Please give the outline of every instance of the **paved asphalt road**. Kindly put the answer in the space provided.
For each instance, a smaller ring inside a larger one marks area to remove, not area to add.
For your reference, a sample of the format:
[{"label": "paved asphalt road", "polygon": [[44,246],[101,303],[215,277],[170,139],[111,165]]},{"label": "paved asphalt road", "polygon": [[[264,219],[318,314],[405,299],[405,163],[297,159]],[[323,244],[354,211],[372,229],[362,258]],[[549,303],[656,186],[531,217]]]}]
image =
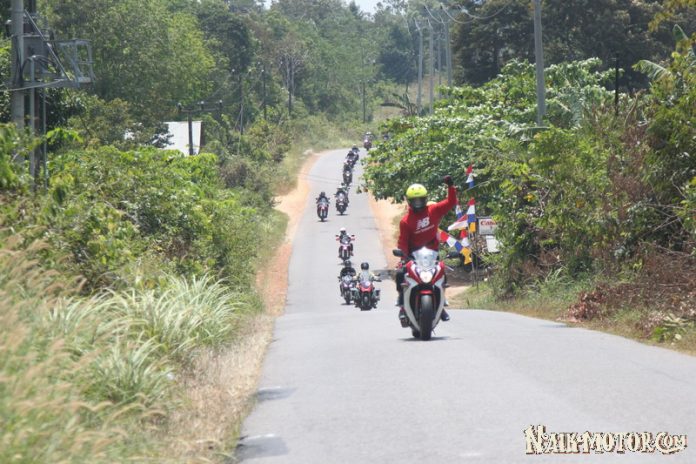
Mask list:
[{"label": "paved asphalt road", "polygon": [[274,337],[265,362],[256,407],[244,424],[236,458],[249,464],[272,463],[303,464],[350,463],[696,463],[696,440],[685,451],[671,455],[654,454],[525,455],[525,429],[531,425],[545,425],[550,432],[668,432],[696,439],[696,358],[640,344],[618,337],[511,314],[475,310],[451,311],[451,322],[439,324],[431,342],[416,341],[398,324],[393,281],[378,283],[384,297],[377,309],[366,313],[341,303],[336,276],[340,270],[335,235],[342,225],[357,236],[354,262],[369,261],[372,269],[383,269],[386,264],[366,195],[352,192],[347,216],[337,216],[332,203],[328,223],[318,223],[313,200],[321,189],[332,195],[339,183],[344,149],[320,157],[310,174],[311,194],[299,226],[289,270],[289,288],[285,314],[277,320]]}]

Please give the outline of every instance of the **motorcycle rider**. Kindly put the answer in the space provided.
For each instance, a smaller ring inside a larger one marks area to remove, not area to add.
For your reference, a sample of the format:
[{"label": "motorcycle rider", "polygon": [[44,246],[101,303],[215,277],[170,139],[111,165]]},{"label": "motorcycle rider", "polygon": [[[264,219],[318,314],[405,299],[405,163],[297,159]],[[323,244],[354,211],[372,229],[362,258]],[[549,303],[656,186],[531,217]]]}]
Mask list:
[{"label": "motorcycle rider", "polygon": [[356,270],[352,266],[351,260],[346,260],[340,272],[338,277],[339,285],[339,292],[343,297],[342,281],[345,275],[350,277],[350,285],[349,290],[351,299],[353,295],[353,290],[355,287],[354,279],[357,274]]},{"label": "motorcycle rider", "polygon": [[338,187],[335,194],[334,195],[337,201],[338,201],[341,196],[342,196],[347,206],[349,203],[348,195],[347,193],[343,186],[339,186],[341,187]]},{"label": "motorcycle rider", "polygon": [[359,281],[362,277],[372,282],[381,282],[381,278],[377,275],[373,273],[369,270],[369,263],[364,261],[361,265],[361,275],[354,276],[354,280]]},{"label": "motorcycle rider", "polygon": [[[381,278],[377,275],[373,273],[369,270],[369,263],[364,261],[361,265],[361,273],[358,275],[354,275],[353,279],[357,286],[360,281],[364,279],[373,282],[381,282]],[[378,300],[380,294],[379,289],[374,288],[372,298],[373,303],[377,298]]]},{"label": "motorcycle rider", "polygon": [[324,191],[321,191],[319,195],[316,199],[316,203],[318,206],[320,202],[325,201],[328,203],[329,203],[329,199]]},{"label": "motorcycle rider", "polygon": [[347,242],[349,245],[350,254],[352,257],[353,253],[353,245],[351,235],[347,234],[346,229],[345,227],[341,227],[339,233],[338,239],[339,243],[343,243],[343,240],[347,240]]},{"label": "motorcycle rider", "polygon": [[[403,253],[403,260],[408,259],[412,252],[424,246],[438,252],[439,242],[437,235],[440,221],[446,213],[457,205],[457,191],[453,184],[451,176],[447,175],[442,179],[448,188],[448,194],[446,199],[431,205],[427,205],[427,189],[421,184],[412,184],[406,191],[406,198],[409,205],[409,209],[400,222],[400,230],[398,242],[398,247]],[[397,303],[400,308],[399,318],[403,327],[408,327],[408,320],[404,307],[402,283],[404,283],[406,268],[402,265],[396,273],[396,286],[399,297]],[[448,313],[443,309],[440,320],[449,321]]]},{"label": "motorcycle rider", "polygon": [[353,279],[357,274],[356,270],[352,267],[352,265],[351,260],[347,260],[344,262],[344,266],[341,270],[339,276],[339,280],[340,280],[346,275],[350,275]]},{"label": "motorcycle rider", "polygon": [[359,149],[357,145],[353,145],[353,146],[346,156],[346,160],[349,164],[351,168],[356,164],[359,159]]},{"label": "motorcycle rider", "polygon": [[367,131],[364,136],[363,139],[363,144],[364,148],[369,150],[371,148],[372,144],[373,134],[369,131]]}]

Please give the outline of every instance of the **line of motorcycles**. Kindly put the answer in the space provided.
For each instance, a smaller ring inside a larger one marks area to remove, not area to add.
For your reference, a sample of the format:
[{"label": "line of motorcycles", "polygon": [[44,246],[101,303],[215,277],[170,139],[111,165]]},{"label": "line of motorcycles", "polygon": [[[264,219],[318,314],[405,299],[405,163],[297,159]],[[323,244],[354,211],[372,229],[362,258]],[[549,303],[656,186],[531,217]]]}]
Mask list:
[{"label": "line of motorcycles", "polygon": [[[345,228],[341,228],[341,233],[335,236],[338,243],[338,258],[343,262],[343,267],[338,277],[340,296],[347,305],[353,304],[362,311],[366,311],[376,308],[380,298],[380,290],[375,287],[374,282],[382,279],[369,272],[369,266],[368,262],[363,262],[359,273],[352,267],[351,258],[354,254],[353,243],[356,239],[354,235],[345,232]],[[343,181],[335,195],[335,205],[339,214],[343,216],[348,206],[348,194],[353,178],[353,170],[359,159],[359,148],[355,144],[348,153],[343,163],[342,174]],[[317,203],[317,214],[322,222],[326,219],[328,212],[328,198],[327,201]]]},{"label": "line of motorcycles", "polygon": [[[357,146],[353,147],[346,156],[343,166],[342,176],[343,182],[334,195],[335,197],[335,205],[339,215],[344,215],[348,207],[349,203],[348,195],[353,177],[353,170],[355,165],[359,159],[359,150]],[[320,221],[324,222],[328,217],[330,202],[328,198],[322,194],[317,199],[317,215]]]},{"label": "line of motorcycles", "polygon": [[338,278],[340,295],[347,305],[351,304],[363,311],[368,311],[377,307],[380,297],[380,290],[375,287],[374,282],[381,282],[380,278],[369,271],[369,264],[365,262],[361,264],[360,272],[358,273],[352,268],[352,264],[350,260],[344,260],[343,265],[344,266]]},{"label": "line of motorcycles", "polygon": [[[424,246],[407,257],[398,249],[393,250],[393,255],[402,258],[404,278],[403,288],[404,308],[407,317],[402,322],[402,326],[411,329],[413,337],[423,340],[430,340],[432,333],[439,321],[445,305],[445,263],[440,260],[437,252]],[[341,228],[341,233],[336,235],[336,239],[339,243],[338,256],[344,265],[338,277],[340,296],[347,305],[353,304],[363,312],[376,308],[380,298],[380,290],[375,287],[374,282],[381,282],[380,278],[369,271],[369,264],[365,262],[361,264],[360,274],[356,273],[350,260],[354,254],[353,243],[356,239],[355,235],[350,235],[345,232],[345,228]],[[359,150],[355,145],[346,157],[344,164],[344,188],[349,188],[350,183],[346,184],[346,172],[350,173],[349,181],[352,181],[352,170],[359,157]],[[328,213],[328,198],[324,212]],[[327,215],[320,216],[322,222]]]}]

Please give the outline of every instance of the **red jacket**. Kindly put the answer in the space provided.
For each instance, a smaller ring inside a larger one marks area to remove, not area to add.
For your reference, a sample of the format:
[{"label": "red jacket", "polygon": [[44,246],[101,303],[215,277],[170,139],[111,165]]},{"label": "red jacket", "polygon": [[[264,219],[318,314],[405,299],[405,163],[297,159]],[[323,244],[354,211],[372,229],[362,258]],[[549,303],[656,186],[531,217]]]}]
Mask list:
[{"label": "red jacket", "polygon": [[446,213],[456,206],[457,202],[457,192],[455,187],[451,186],[448,189],[448,195],[446,199],[427,207],[419,213],[415,213],[410,207],[407,213],[400,221],[400,232],[398,242],[398,248],[407,256],[412,252],[424,246],[437,251],[438,249],[439,241],[437,237],[438,233],[439,223]]}]

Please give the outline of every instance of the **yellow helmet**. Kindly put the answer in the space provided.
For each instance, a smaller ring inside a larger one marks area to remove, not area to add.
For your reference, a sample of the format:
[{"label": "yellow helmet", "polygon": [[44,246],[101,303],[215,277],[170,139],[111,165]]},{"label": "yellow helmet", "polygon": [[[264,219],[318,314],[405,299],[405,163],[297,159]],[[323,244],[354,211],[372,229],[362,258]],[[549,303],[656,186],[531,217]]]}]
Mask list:
[{"label": "yellow helmet", "polygon": [[421,184],[411,184],[406,191],[406,199],[411,200],[417,198],[422,198],[427,197],[427,189]]},{"label": "yellow helmet", "polygon": [[419,184],[413,184],[407,188],[406,195],[407,201],[414,212],[420,212],[426,208],[427,194],[427,189],[423,185]]}]

